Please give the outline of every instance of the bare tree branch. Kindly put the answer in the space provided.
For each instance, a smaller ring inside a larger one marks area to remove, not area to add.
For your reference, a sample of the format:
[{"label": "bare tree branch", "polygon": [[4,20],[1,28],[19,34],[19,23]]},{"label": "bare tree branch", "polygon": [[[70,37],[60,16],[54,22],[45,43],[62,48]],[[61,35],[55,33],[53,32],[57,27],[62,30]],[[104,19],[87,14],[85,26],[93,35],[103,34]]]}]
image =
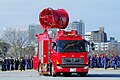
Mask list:
[{"label": "bare tree branch", "polygon": [[[19,56],[20,57],[25,55],[29,52],[32,53],[30,52],[31,50],[30,51],[31,47],[29,41],[29,35],[27,30],[17,29],[8,28],[4,33],[3,38],[4,40],[8,42],[11,46],[10,51],[9,53],[14,56]],[[34,50],[34,49],[35,48],[31,49]]]}]

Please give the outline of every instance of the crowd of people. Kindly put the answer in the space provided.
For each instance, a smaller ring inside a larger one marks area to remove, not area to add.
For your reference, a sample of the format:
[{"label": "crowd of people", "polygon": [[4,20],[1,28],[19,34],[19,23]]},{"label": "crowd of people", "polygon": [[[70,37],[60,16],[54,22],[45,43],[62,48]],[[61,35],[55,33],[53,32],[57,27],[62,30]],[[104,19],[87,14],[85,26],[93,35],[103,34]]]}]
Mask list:
[{"label": "crowd of people", "polygon": [[[90,56],[89,55],[88,62],[90,68],[103,68],[107,69],[108,68],[112,68],[116,69],[120,68],[120,56],[118,55],[114,56],[116,55],[112,55],[109,57],[105,55],[100,56],[94,55]],[[19,59],[17,58],[11,58],[13,57],[9,58],[11,57],[7,58],[8,57],[4,58],[3,58],[2,62],[1,66],[2,64],[2,69],[0,70],[4,71],[15,70],[20,70],[20,71],[24,70],[25,71],[27,69],[33,69],[33,59],[28,57],[29,58],[23,58],[23,57]]]},{"label": "crowd of people", "polygon": [[101,56],[94,55],[93,56],[89,56],[89,67],[92,68],[103,68],[107,69],[108,68],[112,68],[116,69],[120,68],[120,56],[118,55],[112,55],[109,57],[105,55],[99,55]]},{"label": "crowd of people", "polygon": [[0,70],[4,71],[15,70],[20,70],[20,71],[24,70],[25,71],[27,69],[33,69],[33,59],[28,57],[29,58],[23,58],[23,57],[19,59],[17,58],[7,57],[2,59],[2,62],[1,66],[2,64],[2,69]]}]

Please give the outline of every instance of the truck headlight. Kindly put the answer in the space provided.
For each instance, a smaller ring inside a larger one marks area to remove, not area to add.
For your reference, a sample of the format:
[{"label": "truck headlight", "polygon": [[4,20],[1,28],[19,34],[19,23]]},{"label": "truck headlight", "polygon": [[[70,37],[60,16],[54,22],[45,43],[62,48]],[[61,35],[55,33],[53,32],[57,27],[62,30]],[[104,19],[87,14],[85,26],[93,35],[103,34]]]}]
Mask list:
[{"label": "truck headlight", "polygon": [[58,60],[56,60],[56,64],[59,64]]},{"label": "truck headlight", "polygon": [[88,66],[85,66],[84,69],[88,69]]},{"label": "truck headlight", "polygon": [[85,63],[88,64],[88,61]]},{"label": "truck headlight", "polygon": [[57,66],[58,69],[62,69],[62,67],[61,66]]}]

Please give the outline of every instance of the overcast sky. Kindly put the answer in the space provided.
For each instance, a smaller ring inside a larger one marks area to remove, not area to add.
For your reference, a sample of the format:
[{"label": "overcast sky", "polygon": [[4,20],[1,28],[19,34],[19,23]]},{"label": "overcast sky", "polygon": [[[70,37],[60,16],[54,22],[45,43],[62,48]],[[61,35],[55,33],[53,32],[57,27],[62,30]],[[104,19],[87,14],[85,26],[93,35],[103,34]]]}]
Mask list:
[{"label": "overcast sky", "polygon": [[84,21],[86,26],[85,27],[86,31],[91,31],[100,29],[98,28],[101,27],[105,27],[105,31],[107,34],[109,39],[110,36],[114,37],[118,40],[120,41],[120,0],[0,0],[0,30],[2,34],[2,31],[8,27],[18,27],[22,26],[26,28],[31,24],[36,23],[34,24],[39,24],[39,19],[38,21],[39,13],[45,8],[50,7],[54,9],[63,8],[69,13],[70,18],[70,22],[78,20],[82,20]]}]

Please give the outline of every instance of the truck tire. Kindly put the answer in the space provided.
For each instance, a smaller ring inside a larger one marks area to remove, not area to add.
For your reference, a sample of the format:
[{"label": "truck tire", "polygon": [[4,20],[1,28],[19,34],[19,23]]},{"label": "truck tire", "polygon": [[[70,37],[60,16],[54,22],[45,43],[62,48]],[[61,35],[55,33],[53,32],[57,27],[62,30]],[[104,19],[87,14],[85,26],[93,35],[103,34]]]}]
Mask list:
[{"label": "truck tire", "polygon": [[58,76],[55,74],[54,73],[54,66],[55,65],[51,64],[50,69],[50,75],[54,77]]},{"label": "truck tire", "polygon": [[63,73],[63,77],[64,76],[68,77],[71,76],[71,73],[67,72],[68,73]]},{"label": "truck tire", "polygon": [[81,77],[84,77],[88,74],[86,73],[82,72],[84,73],[79,73]]},{"label": "truck tire", "polygon": [[41,63],[39,63],[38,66],[38,72],[40,76],[41,74]]}]

